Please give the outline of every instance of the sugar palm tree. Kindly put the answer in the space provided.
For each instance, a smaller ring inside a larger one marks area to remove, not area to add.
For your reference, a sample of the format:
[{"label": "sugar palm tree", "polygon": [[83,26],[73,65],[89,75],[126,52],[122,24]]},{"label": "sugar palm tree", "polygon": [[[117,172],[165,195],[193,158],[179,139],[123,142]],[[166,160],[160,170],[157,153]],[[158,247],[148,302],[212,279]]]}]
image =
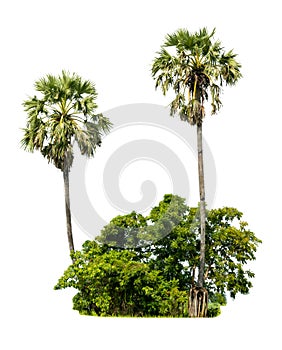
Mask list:
[{"label": "sugar palm tree", "polygon": [[[191,303],[190,313],[194,316],[204,316],[206,312],[206,303],[202,302],[207,299],[207,292],[204,288],[205,270],[205,227],[206,215],[205,192],[202,138],[202,126],[205,113],[205,103],[210,99],[211,109],[211,114],[217,113],[222,105],[220,98],[223,84],[230,85],[234,85],[241,77],[240,69],[241,65],[237,62],[236,57],[232,50],[227,52],[223,48],[221,42],[213,40],[215,29],[210,34],[205,27],[197,32],[191,33],[185,29],[181,29],[170,35],[167,35],[165,41],[153,62],[152,69],[152,75],[156,82],[156,88],[161,88],[164,96],[170,88],[174,91],[175,97],[170,106],[172,115],[178,114],[181,120],[185,121],[192,125],[196,125],[197,129],[198,174],[199,178],[200,212],[200,258],[199,263],[197,287],[192,291],[198,294],[198,302],[194,308],[199,311],[192,310],[193,303]],[[201,298],[202,312],[198,304],[200,303]]]},{"label": "sugar palm tree", "polygon": [[109,132],[111,125],[110,121],[101,114],[94,113],[97,107],[96,101],[97,95],[95,85],[91,82],[83,79],[76,74],[71,74],[63,70],[61,75],[55,76],[49,74],[35,82],[35,89],[40,95],[39,97],[35,96],[28,99],[23,103],[27,116],[27,125],[24,131],[24,136],[21,142],[24,149],[31,152],[35,150],[39,150],[45,158],[63,172],[65,196],[65,204],[67,228],[67,233],[70,253],[74,251],[74,247],[72,231],[69,186],[69,174],[73,159],[73,143],[76,141],[82,154],[90,157],[94,155],[96,147],[101,145],[101,138],[103,134]]}]

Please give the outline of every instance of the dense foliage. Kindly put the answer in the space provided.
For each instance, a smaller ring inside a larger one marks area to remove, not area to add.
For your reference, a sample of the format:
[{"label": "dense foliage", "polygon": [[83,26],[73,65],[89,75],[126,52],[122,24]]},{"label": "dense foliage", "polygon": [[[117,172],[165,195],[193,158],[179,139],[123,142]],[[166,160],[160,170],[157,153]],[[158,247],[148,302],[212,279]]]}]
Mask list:
[{"label": "dense foliage", "polygon": [[73,299],[74,309],[78,310],[82,314],[108,316],[106,315],[127,316],[156,316],[161,315],[166,316],[179,314],[179,307],[185,308],[185,303],[187,303],[187,292],[178,290],[178,283],[175,279],[169,281],[163,278],[159,271],[153,269],[147,264],[139,260],[137,255],[134,251],[123,250],[119,251],[110,249],[106,246],[99,246],[95,241],[88,241],[84,243],[82,251],[74,253],[74,262],[68,269],[55,287],[57,289],[68,287],[73,287],[79,290]]},{"label": "dense foliage", "polygon": [[[100,244],[93,241],[86,241],[81,250],[73,253],[74,262],[65,272],[56,285],[55,290],[73,286],[78,292],[73,299],[74,309],[83,314],[92,315],[156,316],[187,316],[188,293],[190,288],[195,285],[195,276],[199,260],[199,208],[190,208],[184,203],[184,199],[173,195],[165,195],[163,200],[151,212],[147,217],[134,213],[114,218],[103,230],[98,238]],[[258,245],[261,241],[247,228],[247,223],[241,220],[242,214],[236,208],[225,208],[211,210],[207,213],[206,228],[207,235],[206,256],[205,284],[209,292],[209,316],[215,316],[219,314],[219,306],[226,304],[226,296],[229,291],[231,297],[235,298],[237,293],[245,294],[249,292],[254,273],[243,267],[247,262],[255,259],[255,253]],[[160,230],[166,232],[169,227],[170,233],[160,238]],[[158,240],[154,237],[156,233]]]}]

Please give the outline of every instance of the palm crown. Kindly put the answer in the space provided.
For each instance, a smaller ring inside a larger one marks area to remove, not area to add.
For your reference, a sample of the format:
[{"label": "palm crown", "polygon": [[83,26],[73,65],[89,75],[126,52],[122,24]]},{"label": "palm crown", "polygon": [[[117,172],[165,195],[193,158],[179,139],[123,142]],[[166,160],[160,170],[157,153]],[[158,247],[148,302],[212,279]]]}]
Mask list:
[{"label": "palm crown", "polygon": [[[236,55],[231,51],[225,52],[220,41],[212,41],[215,31],[214,29],[210,35],[205,27],[194,34],[189,33],[187,29],[181,29],[170,35],[167,35],[166,39],[153,63],[152,70],[152,75],[156,82],[156,88],[160,87],[165,95],[170,87],[175,91],[175,99],[170,103],[171,110],[171,114],[179,113],[181,119],[187,121],[192,125],[201,123],[205,115],[204,102],[211,98],[211,113],[214,114],[221,108],[220,92],[224,82],[228,85],[232,85],[236,83],[241,76],[240,69],[241,65],[236,60]],[[176,53],[170,54],[167,47],[175,47]]]},{"label": "palm crown", "polygon": [[48,75],[35,83],[35,89],[41,94],[40,99],[36,96],[25,101],[23,104],[28,115],[27,126],[24,130],[24,136],[22,140],[22,146],[29,151],[39,150],[42,154],[46,158],[62,171],[64,167],[70,168],[73,160],[73,141],[77,142],[81,152],[89,157],[93,156],[96,146],[100,146],[102,134],[108,132],[111,126],[110,121],[101,114],[94,114],[97,107],[96,101],[97,93],[94,84],[88,80],[84,81],[77,75],[63,71],[61,76]]}]

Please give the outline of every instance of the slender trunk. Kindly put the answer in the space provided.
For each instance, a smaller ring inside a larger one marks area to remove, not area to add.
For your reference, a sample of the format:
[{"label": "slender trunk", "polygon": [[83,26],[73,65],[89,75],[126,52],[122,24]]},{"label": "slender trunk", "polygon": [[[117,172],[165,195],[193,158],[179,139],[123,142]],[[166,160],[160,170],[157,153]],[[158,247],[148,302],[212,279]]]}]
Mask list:
[{"label": "slender trunk", "polygon": [[198,287],[204,287],[204,280],[205,258],[205,223],[206,219],[205,200],[205,194],[204,171],[203,158],[202,135],[202,124],[200,121],[197,125],[197,137],[198,159],[198,167],[199,183],[200,205],[200,260],[198,280]]},{"label": "slender trunk", "polygon": [[70,204],[69,184],[69,170],[66,168],[64,168],[63,173],[64,182],[65,200],[66,220],[67,228],[67,232],[69,247],[70,252],[71,254],[74,250],[74,247],[72,231],[71,217]]},{"label": "slender trunk", "polygon": [[198,277],[197,286],[192,285],[192,288],[190,289],[189,302],[189,308],[188,312],[190,317],[207,317],[208,303],[208,291],[204,288],[205,258],[205,223],[206,219],[205,202],[205,194],[204,173],[203,158],[202,135],[202,122],[198,122],[197,127],[197,137],[198,159],[199,190],[200,198],[200,257],[199,272]]}]

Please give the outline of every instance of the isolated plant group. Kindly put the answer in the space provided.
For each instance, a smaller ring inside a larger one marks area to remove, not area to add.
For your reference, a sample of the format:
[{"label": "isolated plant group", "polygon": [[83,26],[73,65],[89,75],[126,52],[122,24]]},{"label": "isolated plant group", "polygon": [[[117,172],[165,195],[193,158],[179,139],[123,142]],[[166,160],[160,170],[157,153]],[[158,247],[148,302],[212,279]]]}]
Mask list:
[{"label": "isolated plant group", "polygon": [[78,143],[81,154],[92,157],[97,147],[101,145],[103,136],[110,131],[112,124],[105,116],[96,112],[97,93],[93,83],[78,76],[64,71],[60,76],[48,75],[35,83],[35,90],[40,94],[23,102],[28,118],[21,145],[28,151],[39,150],[46,159],[62,171],[64,180],[67,233],[72,264],[61,278],[55,288],[75,287],[79,292],[74,298],[74,309],[85,315],[101,315],[201,317],[214,316],[219,313],[219,305],[225,303],[227,291],[233,298],[238,293],[248,294],[254,274],[242,267],[250,260],[254,260],[257,247],[260,242],[241,219],[242,215],[236,208],[227,208],[207,210],[205,200],[204,153],[202,141],[203,121],[209,106],[211,115],[217,113],[222,105],[221,96],[223,85],[235,85],[241,77],[241,66],[232,50],[226,52],[220,41],[214,40],[215,30],[210,33],[205,28],[194,33],[181,29],[166,37],[165,41],[153,62],[151,71],[156,88],[160,88],[164,95],[170,90],[174,93],[174,98],[170,104],[171,115],[178,115],[183,122],[196,127],[199,186],[199,206],[194,208],[187,207],[184,199],[174,195],[166,195],[158,207],[153,208],[148,218],[135,212],[114,218],[102,231],[95,242],[85,242],[81,251],[75,251],[72,232],[69,186],[69,175],[73,161],[73,143]]}]

